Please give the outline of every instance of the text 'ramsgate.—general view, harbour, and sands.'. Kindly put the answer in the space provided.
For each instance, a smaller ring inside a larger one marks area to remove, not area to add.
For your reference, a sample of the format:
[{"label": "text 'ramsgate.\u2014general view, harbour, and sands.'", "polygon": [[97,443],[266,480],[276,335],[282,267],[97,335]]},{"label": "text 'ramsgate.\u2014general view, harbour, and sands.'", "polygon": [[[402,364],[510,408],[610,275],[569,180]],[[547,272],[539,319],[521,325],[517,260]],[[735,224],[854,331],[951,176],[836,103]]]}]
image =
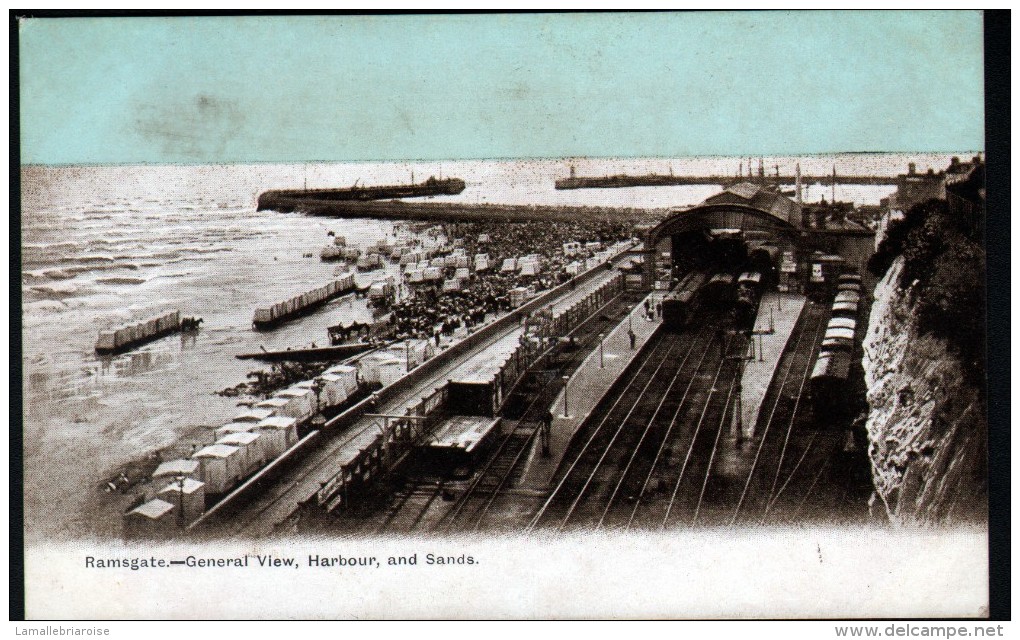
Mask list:
[{"label": "text 'ramsgate.\u2014general view, harbour, and sands.'", "polygon": [[[87,536],[139,539],[199,536],[353,535],[788,524],[894,522],[951,523],[983,519],[985,430],[980,388],[984,361],[961,307],[984,302],[980,281],[984,162],[980,152],[611,159],[588,158],[356,163],[24,166],[22,192],[26,537],[30,540]],[[928,244],[924,228],[938,228],[944,240]]]}]

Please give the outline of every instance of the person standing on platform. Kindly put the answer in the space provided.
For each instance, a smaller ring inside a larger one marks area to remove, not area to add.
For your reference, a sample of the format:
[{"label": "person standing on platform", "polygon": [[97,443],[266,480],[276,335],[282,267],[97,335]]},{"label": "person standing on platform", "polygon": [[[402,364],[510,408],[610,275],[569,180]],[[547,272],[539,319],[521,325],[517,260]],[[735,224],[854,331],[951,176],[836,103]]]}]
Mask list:
[{"label": "person standing on platform", "polygon": [[719,345],[720,351],[720,357],[725,357],[726,353],[725,335],[725,331],[722,327],[716,328],[715,337],[715,341],[717,341]]},{"label": "person standing on platform", "polygon": [[628,334],[630,345],[630,349],[634,351],[636,344],[636,335],[632,329],[628,329]]},{"label": "person standing on platform", "polygon": [[551,410],[547,410],[543,416],[542,433],[542,453],[543,457],[548,457],[550,454],[550,440],[551,428],[553,420],[553,415]]},{"label": "person standing on platform", "polygon": [[656,318],[661,319],[662,315],[662,305],[661,301],[656,303],[655,308],[655,314]]}]

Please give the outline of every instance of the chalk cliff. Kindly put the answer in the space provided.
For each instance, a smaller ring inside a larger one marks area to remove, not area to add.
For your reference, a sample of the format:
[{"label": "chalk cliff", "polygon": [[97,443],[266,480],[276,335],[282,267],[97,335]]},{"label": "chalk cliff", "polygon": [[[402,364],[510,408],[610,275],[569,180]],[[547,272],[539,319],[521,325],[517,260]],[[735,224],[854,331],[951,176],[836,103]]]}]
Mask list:
[{"label": "chalk cliff", "polygon": [[864,345],[863,363],[867,388],[869,453],[875,490],[871,506],[873,513],[885,513],[894,524],[934,525],[986,519],[987,496],[987,426],[983,390],[965,370],[958,353],[947,340],[921,328],[918,309],[920,292],[916,281],[903,287],[904,256],[896,257],[877,286]]}]

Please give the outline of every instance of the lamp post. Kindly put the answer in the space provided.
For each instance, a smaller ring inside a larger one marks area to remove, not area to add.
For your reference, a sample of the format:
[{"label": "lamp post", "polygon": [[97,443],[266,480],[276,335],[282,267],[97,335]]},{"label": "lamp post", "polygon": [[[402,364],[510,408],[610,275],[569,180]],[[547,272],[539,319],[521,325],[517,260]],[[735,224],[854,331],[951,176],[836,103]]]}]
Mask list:
[{"label": "lamp post", "polygon": [[743,443],[742,422],[742,379],[744,366],[744,362],[740,360],[738,369],[737,386],[737,394],[734,400],[734,408],[731,431],[734,437],[734,443],[736,448],[740,449]]},{"label": "lamp post", "polygon": [[563,418],[569,418],[568,392],[569,376],[565,375],[562,378],[564,385],[564,399],[563,403],[564,407]]},{"label": "lamp post", "polygon": [[600,368],[604,368],[604,332],[599,332],[599,339],[600,341],[599,346],[600,364]]},{"label": "lamp post", "polygon": [[179,493],[178,506],[177,523],[179,528],[183,528],[185,524],[185,519],[183,511],[184,509],[184,495],[185,475],[178,475],[176,477]]},{"label": "lamp post", "polygon": [[321,429],[324,425],[326,421],[321,409],[321,394],[324,389],[323,381],[319,378],[316,378],[313,383],[311,389],[315,395],[316,400],[315,411],[311,419],[311,425],[316,429]]}]

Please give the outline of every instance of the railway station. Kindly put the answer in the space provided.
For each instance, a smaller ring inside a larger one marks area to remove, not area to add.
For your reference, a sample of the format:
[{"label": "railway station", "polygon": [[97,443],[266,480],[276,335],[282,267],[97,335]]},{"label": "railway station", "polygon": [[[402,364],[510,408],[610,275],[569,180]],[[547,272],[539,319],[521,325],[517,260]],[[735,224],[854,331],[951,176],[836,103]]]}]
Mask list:
[{"label": "railway station", "polygon": [[850,520],[862,517],[858,468],[865,461],[855,399],[864,391],[847,387],[860,345],[859,321],[867,315],[867,260],[874,247],[874,232],[840,216],[836,207],[827,213],[757,184],[740,182],[695,207],[674,210],[645,233],[639,244],[621,245],[584,264],[569,281],[525,303],[406,373],[304,437],[291,460],[285,455],[192,527],[261,537],[275,532],[432,533],[486,530],[643,529],[755,522],[781,524],[801,521],[820,511]]}]

